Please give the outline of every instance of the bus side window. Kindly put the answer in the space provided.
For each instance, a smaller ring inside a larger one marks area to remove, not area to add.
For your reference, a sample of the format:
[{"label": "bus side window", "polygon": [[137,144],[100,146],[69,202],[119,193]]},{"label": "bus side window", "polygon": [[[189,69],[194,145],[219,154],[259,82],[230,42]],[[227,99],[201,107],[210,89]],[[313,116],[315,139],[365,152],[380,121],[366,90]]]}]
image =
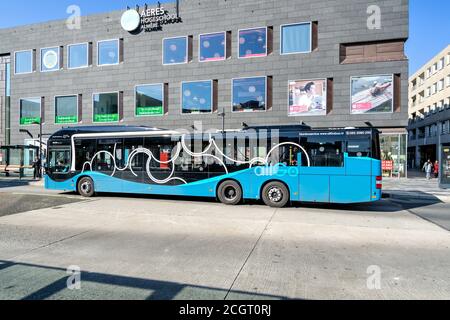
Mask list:
[{"label": "bus side window", "polygon": [[[124,154],[124,160],[127,164],[131,157],[130,157],[133,152],[134,151],[138,149],[143,147],[144,138],[126,138],[125,137],[123,146]],[[134,172],[140,172],[145,170],[144,167],[144,157],[143,153],[137,153],[133,158],[131,164],[129,162],[129,164]]]},{"label": "bus side window", "polygon": [[95,159],[93,163],[93,169],[96,171],[110,172],[114,171],[114,166],[117,165],[116,158],[117,148],[121,149],[122,141],[121,139],[98,139],[97,142],[97,154]]},{"label": "bus side window", "polygon": [[[171,170],[171,163],[169,163],[170,159],[175,156],[176,149],[177,143],[170,138],[172,137],[146,137],[144,141],[144,147],[152,153],[152,159],[150,162],[150,171],[164,171]],[[148,160],[148,156],[144,153],[144,165],[146,166]]]},{"label": "bus side window", "polygon": [[371,140],[368,136],[367,138],[353,139],[349,139],[347,143],[347,150],[349,157],[370,157],[371,155]]},{"label": "bus side window", "polygon": [[[310,162],[311,167],[344,167],[344,160],[343,141],[338,139],[338,137],[329,136],[325,137],[314,137],[302,137],[300,145],[306,148]],[[302,166],[308,166],[306,155],[302,155]]]},{"label": "bus side window", "polygon": [[75,150],[76,156],[75,160],[76,166],[76,170],[79,171],[85,170],[85,171],[90,169],[88,165],[92,160],[92,158],[96,152],[95,153],[96,147],[96,142],[98,142],[94,139],[87,139],[85,140],[79,140],[75,141]]}]

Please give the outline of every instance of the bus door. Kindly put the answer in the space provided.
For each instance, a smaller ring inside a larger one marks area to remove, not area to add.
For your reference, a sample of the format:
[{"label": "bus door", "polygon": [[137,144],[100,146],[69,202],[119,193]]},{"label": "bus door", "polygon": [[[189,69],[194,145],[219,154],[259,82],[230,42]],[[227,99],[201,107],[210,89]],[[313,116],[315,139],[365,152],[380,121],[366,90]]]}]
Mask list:
[{"label": "bus door", "polygon": [[301,154],[301,163],[299,179],[300,190],[299,201],[312,202],[327,203],[331,201],[332,197],[331,185],[340,177],[345,176],[344,155],[344,134],[324,132],[306,132],[300,134],[300,145],[306,150],[307,154]]},{"label": "bus door", "polygon": [[[371,196],[376,194],[376,175],[378,175],[374,170],[374,164],[375,162],[379,163],[379,158],[376,145],[372,146],[374,141],[370,133],[364,134],[364,131],[347,131],[347,143],[346,176],[341,183],[341,184],[345,183],[353,188],[351,193],[344,194],[336,190],[334,193],[334,202],[368,202],[372,200]],[[385,159],[389,161],[393,159],[389,158]]]},{"label": "bus door", "polygon": [[121,173],[117,170],[116,166],[118,166],[116,155],[121,152],[122,139],[108,138],[110,139],[97,139],[97,152],[95,158],[92,163],[92,171],[100,173],[100,175],[95,176],[94,182],[96,191],[103,192],[122,192],[122,186]]}]

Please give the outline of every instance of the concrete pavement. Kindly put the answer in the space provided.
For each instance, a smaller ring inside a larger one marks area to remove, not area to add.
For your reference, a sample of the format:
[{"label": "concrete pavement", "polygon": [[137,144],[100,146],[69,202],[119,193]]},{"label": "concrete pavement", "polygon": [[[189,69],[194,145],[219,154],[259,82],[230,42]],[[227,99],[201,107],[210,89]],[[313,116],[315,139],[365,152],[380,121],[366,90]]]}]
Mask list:
[{"label": "concrete pavement", "polygon": [[[256,204],[230,207],[213,202],[181,200],[164,200],[130,197],[101,196],[91,201],[75,203],[0,217],[0,299],[267,299],[450,299],[450,233],[441,227],[411,212],[422,207],[430,211],[435,203],[406,207],[395,199],[387,199],[375,204],[349,206],[305,205],[277,210]],[[68,290],[66,269],[70,266],[79,266],[81,270],[81,290]],[[381,290],[377,290],[367,284],[372,270],[379,270]]]}]

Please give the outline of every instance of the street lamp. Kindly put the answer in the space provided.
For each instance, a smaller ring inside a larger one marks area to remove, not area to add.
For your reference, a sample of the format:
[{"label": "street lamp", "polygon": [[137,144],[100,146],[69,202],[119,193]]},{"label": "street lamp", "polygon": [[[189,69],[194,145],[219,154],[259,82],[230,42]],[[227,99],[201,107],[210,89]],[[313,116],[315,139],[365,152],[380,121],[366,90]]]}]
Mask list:
[{"label": "street lamp", "polygon": [[225,133],[225,118],[226,114],[225,112],[225,108],[223,108],[221,113],[218,113],[218,116],[221,117],[222,117],[222,133]]}]

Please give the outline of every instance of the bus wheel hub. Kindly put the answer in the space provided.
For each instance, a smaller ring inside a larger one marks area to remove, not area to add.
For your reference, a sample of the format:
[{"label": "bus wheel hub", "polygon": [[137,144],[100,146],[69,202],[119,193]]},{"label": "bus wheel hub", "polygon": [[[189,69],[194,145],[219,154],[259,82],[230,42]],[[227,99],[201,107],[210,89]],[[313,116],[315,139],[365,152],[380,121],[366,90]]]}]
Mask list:
[{"label": "bus wheel hub", "polygon": [[268,193],[269,197],[269,199],[273,202],[280,202],[282,200],[283,196],[281,190],[275,187],[273,188],[271,188]]},{"label": "bus wheel hub", "polygon": [[233,187],[229,187],[225,190],[225,194],[226,196],[229,200],[233,200],[236,196],[236,191]]},{"label": "bus wheel hub", "polygon": [[91,189],[91,187],[90,183],[86,181],[87,182],[83,182],[81,186],[82,191],[85,193],[89,193]]}]

